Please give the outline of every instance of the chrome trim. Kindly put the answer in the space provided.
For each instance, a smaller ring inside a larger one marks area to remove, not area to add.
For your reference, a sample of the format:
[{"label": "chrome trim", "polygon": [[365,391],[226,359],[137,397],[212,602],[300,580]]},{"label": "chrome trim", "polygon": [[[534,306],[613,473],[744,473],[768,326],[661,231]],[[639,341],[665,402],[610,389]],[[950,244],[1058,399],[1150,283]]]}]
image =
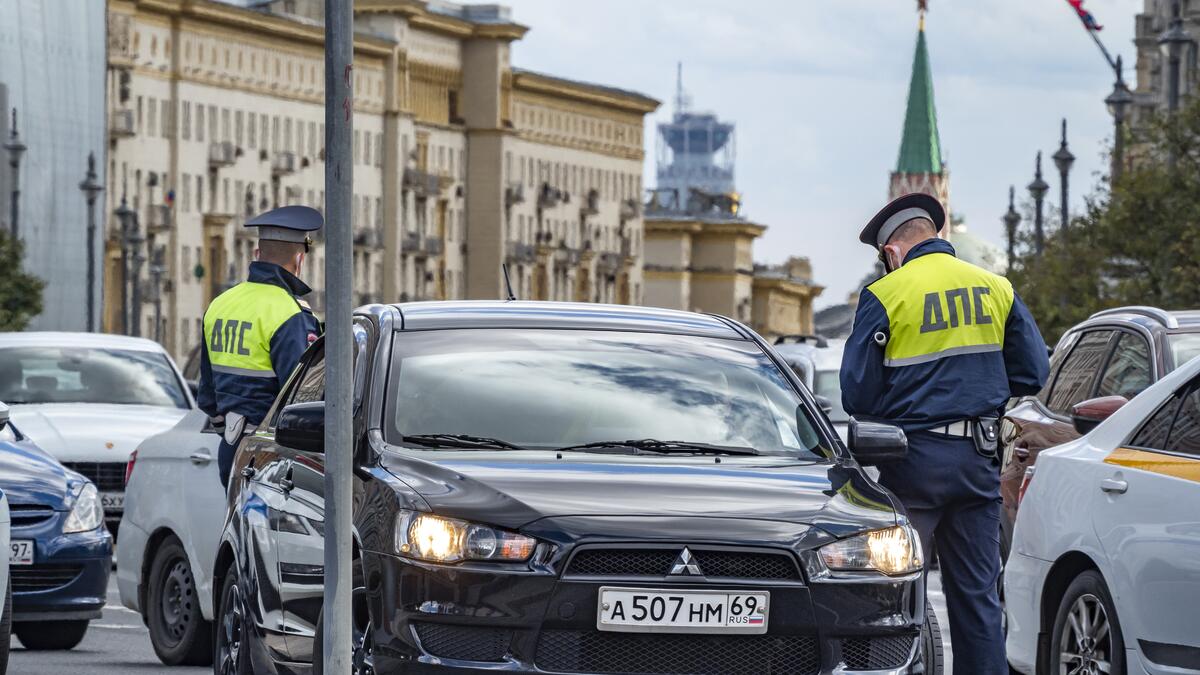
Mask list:
[{"label": "chrome trim", "polygon": [[1124,314],[1131,314],[1153,319],[1161,323],[1169,329],[1175,329],[1179,327],[1178,320],[1171,313],[1156,307],[1144,306],[1127,306],[1103,310],[1095,313],[1090,316],[1088,320],[1100,317],[1107,317]]}]

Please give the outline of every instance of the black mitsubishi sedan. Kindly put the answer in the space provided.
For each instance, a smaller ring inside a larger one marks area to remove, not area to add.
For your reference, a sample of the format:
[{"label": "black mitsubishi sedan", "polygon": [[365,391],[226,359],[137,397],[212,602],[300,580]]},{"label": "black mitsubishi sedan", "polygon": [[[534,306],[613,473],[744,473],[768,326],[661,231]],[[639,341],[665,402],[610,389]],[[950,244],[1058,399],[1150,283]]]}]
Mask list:
[{"label": "black mitsubishi sedan", "polygon": [[[848,453],[810,394],[766,343],[746,327],[721,317],[638,307],[522,302],[444,302],[362,307],[354,316],[354,667],[356,673],[424,673],[429,672],[806,674],[939,672],[930,639],[921,640],[926,617],[919,543],[893,497],[868,478],[860,464],[903,455],[903,432],[882,425],[852,424]],[[320,672],[323,564],[324,350],[320,340],[309,349],[261,427],[238,448],[213,583],[217,616],[214,668],[218,674]]]}]

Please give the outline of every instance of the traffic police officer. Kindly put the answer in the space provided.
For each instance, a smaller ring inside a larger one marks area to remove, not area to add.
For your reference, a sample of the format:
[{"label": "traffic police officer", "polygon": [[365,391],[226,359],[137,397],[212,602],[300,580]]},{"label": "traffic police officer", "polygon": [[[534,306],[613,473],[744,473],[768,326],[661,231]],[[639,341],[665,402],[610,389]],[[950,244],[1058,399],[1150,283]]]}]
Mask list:
[{"label": "traffic police officer", "polygon": [[302,297],[312,290],[297,277],[312,242],[307,235],[324,225],[320,212],[307,206],[284,206],[260,215],[246,222],[246,227],[259,227],[259,238],[255,261],[250,264],[248,279],[214,298],[203,319],[205,347],[202,351],[198,400],[199,407],[209,415],[215,428],[223,434],[218,460],[221,484],[227,487],[234,454],[240,439],[261,424],[281,387],[293,371],[306,348],[319,337],[320,324]]},{"label": "traffic police officer", "polygon": [[878,249],[888,273],[861,291],[851,336],[847,339],[841,373],[844,410],[858,418],[898,424],[908,435],[909,449],[905,459],[879,466],[880,482],[898,495],[921,539],[927,561],[935,541],[950,620],[955,674],[1008,675],[997,585],[1000,571],[998,419],[1008,398],[1039,392],[1048,374],[1047,348],[1031,315],[1006,279],[956,258],[953,246],[936,235],[945,227],[945,212],[936,197],[912,193],[890,203],[865,226],[859,240]]}]

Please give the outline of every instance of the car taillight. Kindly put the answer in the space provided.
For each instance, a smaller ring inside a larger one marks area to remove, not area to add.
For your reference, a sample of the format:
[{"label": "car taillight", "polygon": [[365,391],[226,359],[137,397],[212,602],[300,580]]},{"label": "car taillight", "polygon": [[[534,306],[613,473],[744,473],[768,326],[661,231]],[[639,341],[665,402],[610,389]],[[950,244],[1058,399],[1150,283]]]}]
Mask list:
[{"label": "car taillight", "polygon": [[137,450],[134,450],[128,459],[124,477],[124,482],[126,486],[128,485],[137,459]]},{"label": "car taillight", "polygon": [[1018,493],[1018,505],[1021,503],[1034,476],[1036,466],[1031,466],[1026,468]]}]

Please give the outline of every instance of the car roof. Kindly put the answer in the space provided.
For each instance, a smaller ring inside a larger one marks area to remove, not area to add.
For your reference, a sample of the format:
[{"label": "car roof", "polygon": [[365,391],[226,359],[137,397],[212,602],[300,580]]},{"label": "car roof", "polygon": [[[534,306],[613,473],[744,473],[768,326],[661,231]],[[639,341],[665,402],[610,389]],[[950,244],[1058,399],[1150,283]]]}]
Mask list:
[{"label": "car roof", "polygon": [[746,339],[748,334],[737,328],[735,323],[718,316],[650,307],[588,303],[525,301],[431,301],[392,305],[401,315],[401,330],[427,330],[465,328],[536,328],[610,330],[663,333],[736,339]]},{"label": "car roof", "polygon": [[1148,306],[1128,306],[1103,310],[1095,313],[1072,329],[1077,330],[1099,325],[1112,325],[1117,324],[1136,325],[1151,331],[1158,330],[1173,330],[1180,329],[1187,331],[1200,330],[1200,310],[1184,310],[1170,311]]},{"label": "car roof", "polygon": [[163,346],[151,340],[137,337],[100,333],[76,332],[8,332],[0,333],[0,347],[29,346],[109,348],[139,351],[164,352]]},{"label": "car roof", "polygon": [[811,343],[792,343],[778,344],[773,348],[787,360],[806,359],[813,364],[813,369],[817,371],[835,370],[840,369],[846,339],[838,338],[830,338],[824,341],[826,346],[822,347]]}]

